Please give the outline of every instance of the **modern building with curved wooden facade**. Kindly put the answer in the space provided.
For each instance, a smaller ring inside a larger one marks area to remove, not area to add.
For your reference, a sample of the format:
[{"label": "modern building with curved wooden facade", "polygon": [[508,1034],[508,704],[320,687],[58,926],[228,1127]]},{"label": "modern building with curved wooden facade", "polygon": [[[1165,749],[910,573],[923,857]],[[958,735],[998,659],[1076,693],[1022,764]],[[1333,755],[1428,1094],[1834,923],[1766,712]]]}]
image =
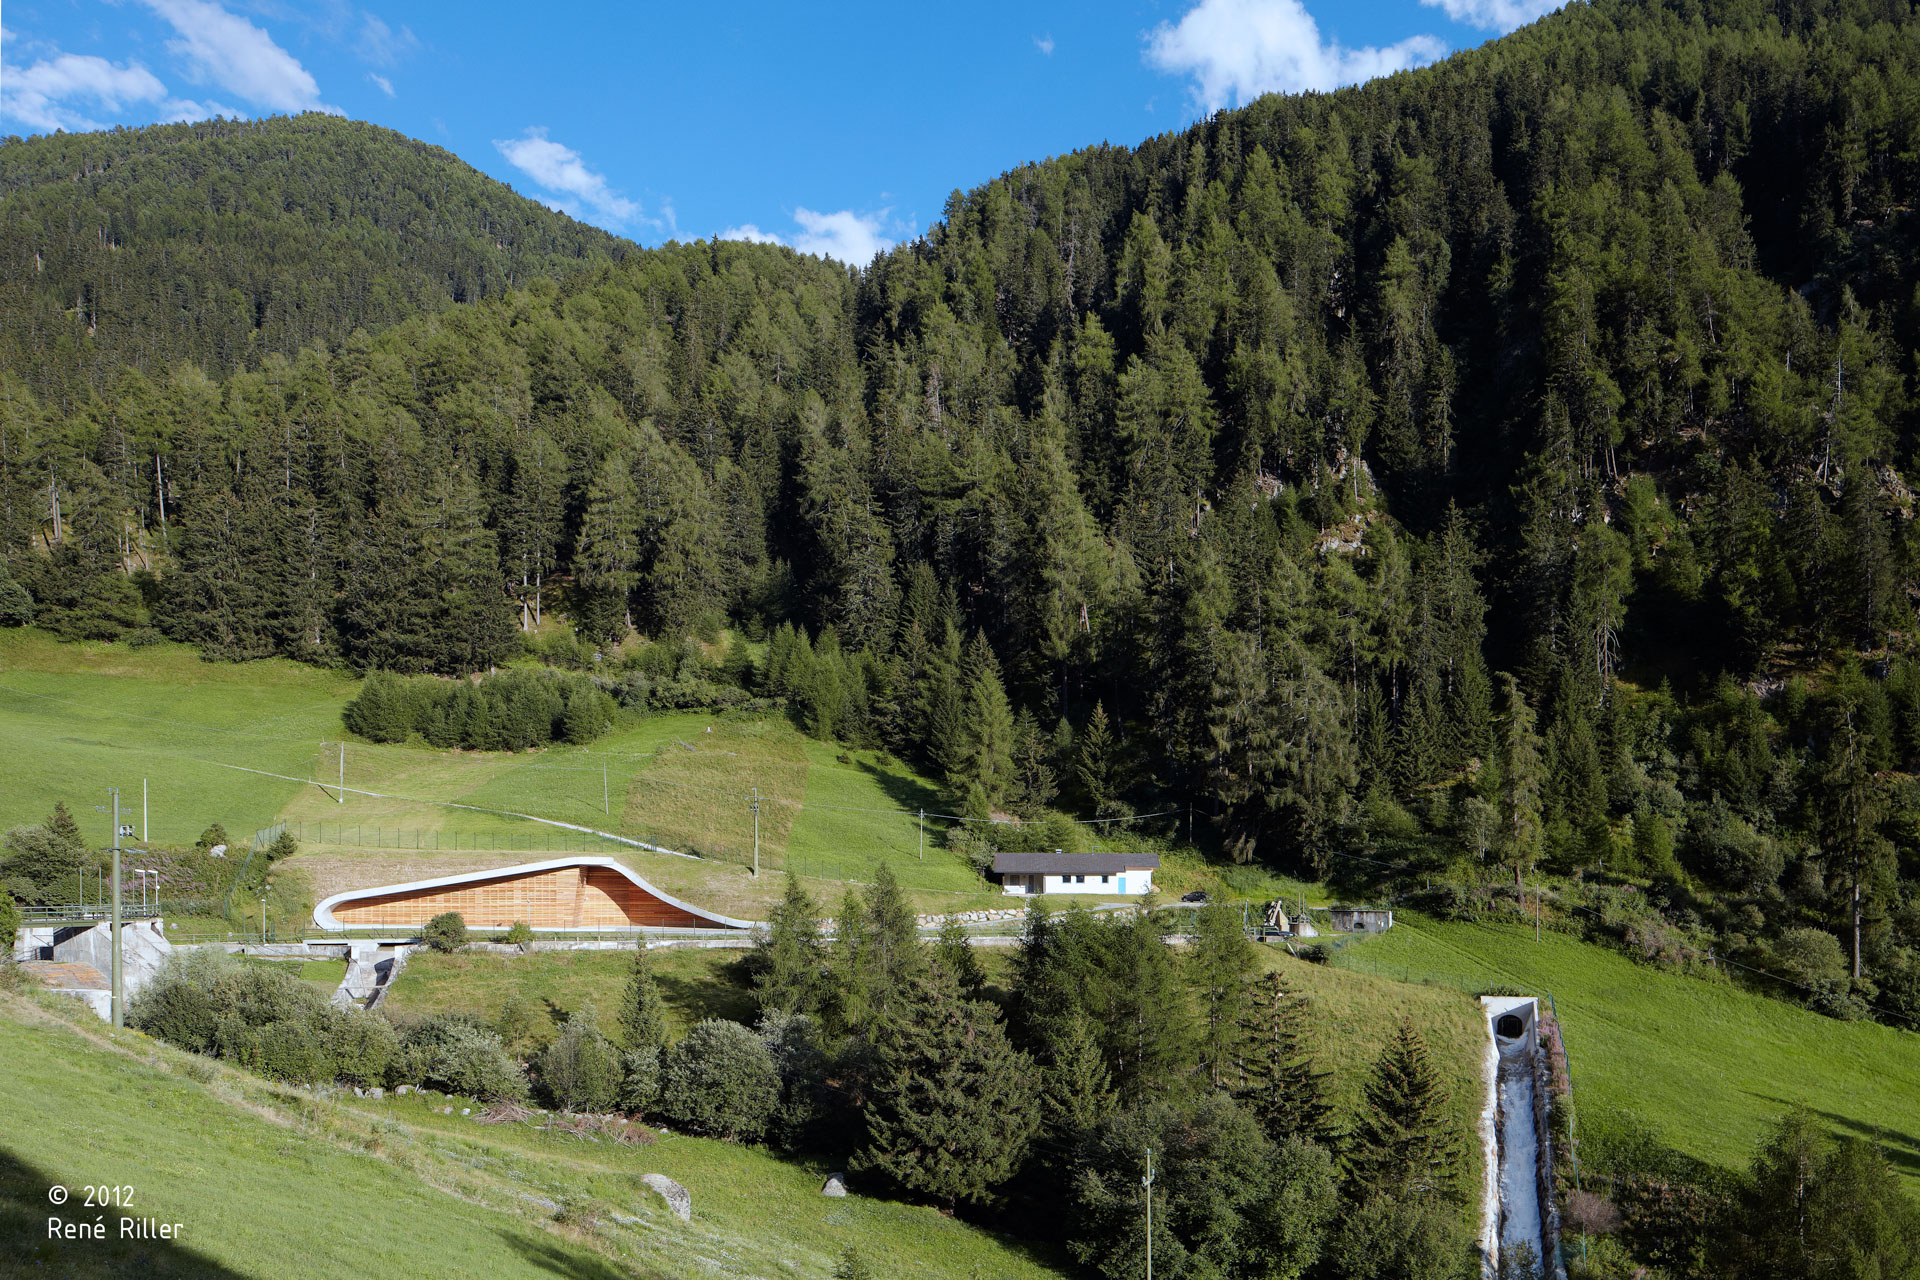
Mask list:
[{"label": "modern building with curved wooden facade", "polygon": [[458,912],[471,929],[505,929],[523,920],[536,930],[681,929],[746,930],[755,924],[690,905],[654,887],[617,861],[602,857],[571,857],[339,893],[324,899],[314,910],[315,923],[320,929],[419,928],[441,912]]}]

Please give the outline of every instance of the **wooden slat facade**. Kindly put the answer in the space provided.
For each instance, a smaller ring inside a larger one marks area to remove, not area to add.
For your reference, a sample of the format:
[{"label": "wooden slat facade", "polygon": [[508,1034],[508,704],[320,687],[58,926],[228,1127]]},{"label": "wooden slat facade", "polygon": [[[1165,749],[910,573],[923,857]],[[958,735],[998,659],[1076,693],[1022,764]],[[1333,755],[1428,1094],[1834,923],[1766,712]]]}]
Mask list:
[{"label": "wooden slat facade", "polygon": [[452,910],[461,914],[469,928],[502,930],[521,920],[538,929],[589,929],[646,926],[685,928],[721,928],[716,923],[658,899],[610,868],[577,865],[465,884],[387,894],[338,904],[332,912],[344,927],[420,927],[435,915]]}]

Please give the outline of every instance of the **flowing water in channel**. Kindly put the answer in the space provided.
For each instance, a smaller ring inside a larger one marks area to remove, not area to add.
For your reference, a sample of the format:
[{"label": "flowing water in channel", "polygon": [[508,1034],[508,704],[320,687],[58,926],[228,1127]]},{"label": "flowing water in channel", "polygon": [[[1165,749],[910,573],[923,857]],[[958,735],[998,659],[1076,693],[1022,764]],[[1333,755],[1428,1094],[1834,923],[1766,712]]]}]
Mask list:
[{"label": "flowing water in channel", "polygon": [[1543,1235],[1538,1193],[1538,1141],[1535,1125],[1533,1056],[1526,1038],[1498,1041],[1500,1057],[1498,1073],[1501,1254],[1506,1257],[1515,1245],[1525,1242],[1537,1260],[1541,1256]]}]

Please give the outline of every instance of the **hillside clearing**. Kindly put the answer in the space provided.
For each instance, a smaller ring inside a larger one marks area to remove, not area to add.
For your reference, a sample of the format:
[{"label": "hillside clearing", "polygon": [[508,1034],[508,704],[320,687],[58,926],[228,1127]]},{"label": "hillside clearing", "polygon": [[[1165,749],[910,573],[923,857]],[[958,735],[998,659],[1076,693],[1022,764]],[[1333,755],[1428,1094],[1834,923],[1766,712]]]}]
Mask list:
[{"label": "hillside clearing", "polygon": [[1868,1023],[1843,1023],[1733,986],[1663,972],[1571,937],[1508,926],[1442,923],[1399,912],[1394,929],[1340,951],[1335,965],[1350,972],[1423,981],[1469,992],[1501,986],[1554,998],[1569,1054],[1583,1163],[1603,1171],[1645,1168],[1642,1136],[1678,1155],[1725,1169],[1744,1168],[1760,1140],[1783,1111],[1804,1102],[1837,1132],[1868,1137],[1881,1144],[1909,1187],[1920,1192],[1920,1034]]}]

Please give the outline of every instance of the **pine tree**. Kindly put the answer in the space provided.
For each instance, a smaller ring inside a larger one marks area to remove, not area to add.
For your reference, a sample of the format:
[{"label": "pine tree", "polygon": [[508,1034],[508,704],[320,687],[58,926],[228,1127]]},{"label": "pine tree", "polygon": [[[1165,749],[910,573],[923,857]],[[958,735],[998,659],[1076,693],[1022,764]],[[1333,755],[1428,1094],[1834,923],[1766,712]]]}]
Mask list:
[{"label": "pine tree", "polygon": [[628,980],[622,996],[618,1021],[624,1047],[628,1052],[661,1050],[667,1042],[667,1020],[665,1003],[651,969],[648,951],[643,941],[636,949]]},{"label": "pine tree", "polygon": [[1014,720],[1001,680],[998,663],[983,633],[977,632],[967,650],[962,670],[964,697],[964,765],[967,783],[979,785],[991,804],[1003,803],[1013,783]]},{"label": "pine tree", "polygon": [[755,993],[762,1013],[774,1011],[820,1017],[827,1009],[830,993],[826,950],[821,937],[821,925],[817,906],[798,878],[790,871],[786,874],[783,900],[769,911],[768,930],[755,944]]},{"label": "pine tree", "polygon": [[1456,1193],[1458,1135],[1452,1130],[1441,1076],[1430,1060],[1422,1038],[1410,1022],[1404,1022],[1374,1068],[1364,1090],[1364,1103],[1347,1152],[1347,1171],[1357,1200],[1372,1194],[1385,1194],[1401,1200],[1452,1199]]},{"label": "pine tree", "polygon": [[1039,1126],[1039,1110],[1032,1086],[1034,1070],[1031,1060],[1009,1043],[992,1003],[965,999],[952,981],[936,971],[931,978],[915,978],[901,994],[900,1021],[877,1039],[873,1092],[866,1111],[867,1143],[851,1162],[851,1168],[879,1173],[908,1190],[952,1206],[962,1201],[980,1202],[1018,1169]]},{"label": "pine tree", "polygon": [[970,999],[982,998],[986,984],[986,975],[967,933],[957,914],[949,913],[943,919],[940,933],[934,947],[935,961],[955,983],[963,996]]},{"label": "pine tree", "polygon": [[851,1028],[872,1034],[895,1013],[909,983],[923,973],[927,962],[918,940],[917,920],[889,864],[876,864],[873,883],[858,897],[850,889],[839,921],[838,966],[845,1007],[842,1014]]},{"label": "pine tree", "polygon": [[1095,1032],[1085,1015],[1075,1011],[1068,1016],[1055,1034],[1049,1058],[1041,1073],[1040,1108],[1040,1142],[1047,1161],[1056,1168],[1064,1167],[1075,1146],[1116,1108],[1118,1101]]},{"label": "pine tree", "polygon": [[1196,937],[1185,963],[1188,980],[1194,990],[1200,1013],[1201,1059],[1215,1089],[1226,1087],[1240,1038],[1243,1005],[1257,958],[1253,943],[1247,938],[1240,911],[1220,899],[1208,903],[1197,913]]},{"label": "pine tree", "polygon": [[1102,704],[1097,702],[1086,729],[1080,736],[1075,765],[1075,775],[1091,810],[1096,817],[1123,817],[1129,812],[1121,798],[1121,769],[1118,759],[1119,747]]},{"label": "pine tree", "polygon": [[969,748],[965,690],[962,679],[962,657],[958,631],[949,624],[945,628],[942,643],[929,652],[923,681],[920,712],[928,755],[950,787],[963,788],[969,777]]},{"label": "pine tree", "polygon": [[1303,1137],[1331,1148],[1336,1142],[1326,1073],[1316,1071],[1306,1044],[1310,1025],[1310,1001],[1290,991],[1282,974],[1275,972],[1252,984],[1241,1019],[1242,1049],[1237,1061],[1241,1069],[1233,1095],[1251,1110],[1269,1137],[1277,1143],[1291,1135]]},{"label": "pine tree", "polygon": [[1525,875],[1539,858],[1541,839],[1541,741],[1534,729],[1535,717],[1513,676],[1502,672],[1503,702],[1498,749],[1500,826],[1496,846],[1503,861],[1513,868],[1516,887],[1522,887]]}]

